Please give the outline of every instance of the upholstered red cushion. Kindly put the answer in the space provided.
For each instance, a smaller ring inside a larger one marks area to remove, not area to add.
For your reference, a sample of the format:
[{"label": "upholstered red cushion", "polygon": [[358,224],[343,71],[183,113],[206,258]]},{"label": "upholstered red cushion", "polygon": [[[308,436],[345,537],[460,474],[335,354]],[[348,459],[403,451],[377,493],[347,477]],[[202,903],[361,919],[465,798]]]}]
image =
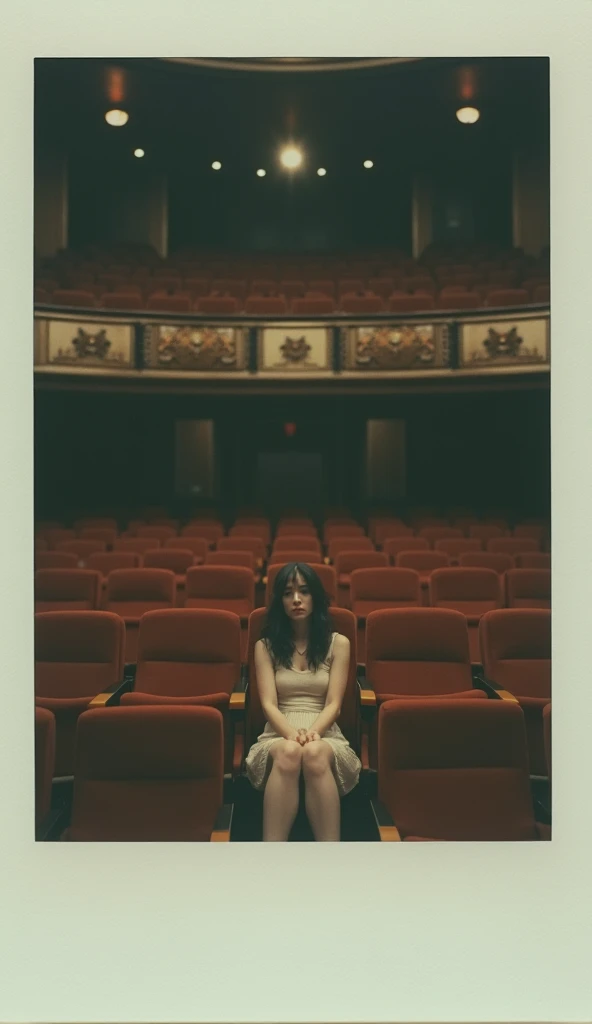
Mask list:
[{"label": "upholstered red cushion", "polygon": [[208,841],[222,800],[223,764],[223,738],[222,717],[216,709],[207,707],[146,707],[98,709],[86,712],[79,719],[76,744],[74,797],[69,839],[83,841]]},{"label": "upholstered red cushion", "polygon": [[389,701],[381,707],[379,721],[379,796],[390,812],[402,836],[431,837],[435,840],[537,840],[529,782],[527,748],[523,715],[518,705],[500,701]]}]

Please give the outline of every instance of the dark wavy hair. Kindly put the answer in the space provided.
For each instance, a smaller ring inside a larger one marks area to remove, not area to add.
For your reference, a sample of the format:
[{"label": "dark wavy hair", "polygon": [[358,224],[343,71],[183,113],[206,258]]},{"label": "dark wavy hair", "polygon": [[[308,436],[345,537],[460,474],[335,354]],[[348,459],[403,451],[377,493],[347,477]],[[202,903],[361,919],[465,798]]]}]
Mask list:
[{"label": "dark wavy hair", "polygon": [[316,671],[325,660],[329,650],[332,632],[329,611],[329,600],[319,577],[312,567],[306,563],[290,562],[280,568],[275,579],[271,600],[260,636],[265,640],[275,666],[291,667],[295,648],[290,619],[286,613],[283,604],[283,597],[286,585],[293,582],[298,572],[308,587],[312,598],[312,611],[309,621],[309,632],[307,656],[309,667]]}]

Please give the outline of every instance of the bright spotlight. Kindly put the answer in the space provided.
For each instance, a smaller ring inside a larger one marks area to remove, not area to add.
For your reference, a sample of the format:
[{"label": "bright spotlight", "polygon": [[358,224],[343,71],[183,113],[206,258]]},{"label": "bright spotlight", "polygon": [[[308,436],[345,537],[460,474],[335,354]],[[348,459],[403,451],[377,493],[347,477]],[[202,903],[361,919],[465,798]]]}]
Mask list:
[{"label": "bright spotlight", "polygon": [[369,169],[370,169],[374,166],[373,161],[368,159],[369,160],[365,160],[363,164],[364,168]]},{"label": "bright spotlight", "polygon": [[106,112],[105,117],[106,122],[110,125],[116,127],[124,126],[129,121],[129,115],[126,111],[119,109],[113,109]]},{"label": "bright spotlight", "polygon": [[326,175],[327,173],[326,169],[322,167],[317,170],[317,175],[322,177]]},{"label": "bright spotlight", "polygon": [[303,158],[302,153],[300,150],[293,146],[288,146],[281,151],[280,158],[281,162],[284,167],[291,170],[296,169],[301,166]]},{"label": "bright spotlight", "polygon": [[266,170],[261,168],[256,171],[257,176],[262,177],[266,176]]},{"label": "bright spotlight", "polygon": [[459,121],[464,124],[474,124],[480,117],[480,112],[477,108],[471,107],[464,107],[456,110],[456,116]]},{"label": "bright spotlight", "polygon": [[220,161],[214,161],[211,166],[215,171],[217,171],[221,169],[222,165]]},{"label": "bright spotlight", "polygon": [[142,148],[138,148],[134,150],[134,156],[138,158],[142,158],[145,156],[145,152]]}]

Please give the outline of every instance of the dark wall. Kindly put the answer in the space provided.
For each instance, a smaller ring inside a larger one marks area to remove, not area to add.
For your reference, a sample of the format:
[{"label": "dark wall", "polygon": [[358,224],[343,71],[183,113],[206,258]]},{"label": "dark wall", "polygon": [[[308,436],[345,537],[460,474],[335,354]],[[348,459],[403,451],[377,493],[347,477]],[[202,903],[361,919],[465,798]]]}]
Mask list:
[{"label": "dark wall", "polygon": [[[352,397],[200,397],[41,392],[36,397],[35,434],[35,480],[37,516],[68,517],[79,512],[135,508],[147,504],[168,504],[185,514],[174,494],[175,419],[180,418],[214,418],[220,506],[229,516],[239,504],[256,502],[255,473],[258,452],[321,451],[324,462],[324,493],[313,493],[302,478],[302,504],[321,509],[323,503],[344,503],[360,513],[364,510],[363,480],[366,418],[392,417],[405,419],[407,442],[407,498],[410,503],[467,504],[480,508],[508,506],[521,515],[546,513],[550,503],[550,438],[548,390],[532,390],[480,394]],[[284,422],[296,423],[296,434],[289,438],[284,431]]]}]

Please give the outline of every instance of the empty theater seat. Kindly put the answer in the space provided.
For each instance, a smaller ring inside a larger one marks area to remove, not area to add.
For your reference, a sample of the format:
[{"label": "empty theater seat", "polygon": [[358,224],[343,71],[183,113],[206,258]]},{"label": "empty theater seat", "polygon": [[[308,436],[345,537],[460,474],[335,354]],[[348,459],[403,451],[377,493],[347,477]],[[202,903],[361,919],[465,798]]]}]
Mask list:
[{"label": "empty theater seat", "polygon": [[261,569],[266,557],[266,547],[263,541],[258,537],[237,535],[230,537],[220,537],[216,543],[216,550],[223,551],[248,551],[252,553],[256,560],[257,567]]},{"label": "empty theater seat", "polygon": [[477,551],[475,552],[463,552],[459,557],[459,563],[461,567],[475,567],[492,569],[501,575],[514,566],[514,562],[512,556],[508,554],[483,551]]},{"label": "empty theater seat", "polygon": [[175,536],[177,531],[173,527],[164,525],[160,526],[155,524],[147,524],[149,525],[137,527],[137,536],[139,539],[148,537],[157,539],[159,545],[164,545],[167,540]]},{"label": "empty theater seat", "polygon": [[517,568],[540,569],[551,570],[551,555],[547,552],[521,552],[514,556],[514,563]]},{"label": "empty theater seat", "polygon": [[378,795],[392,822],[392,828],[385,830],[389,839],[436,841],[530,841],[550,838],[548,827],[536,824],[530,789],[524,719],[517,705],[467,700],[449,701],[436,699],[432,701],[388,701],[380,708],[378,738]]},{"label": "empty theater seat", "polygon": [[374,551],[374,544],[369,538],[362,534],[333,538],[328,542],[327,549],[327,554],[330,561],[335,561],[336,557],[340,554],[347,551]]},{"label": "empty theater seat", "polygon": [[280,553],[284,550],[309,550],[321,556],[321,545],[317,538],[311,534],[305,534],[301,535],[295,534],[283,534],[275,538],[273,546],[273,553]]},{"label": "empty theater seat", "polygon": [[159,547],[161,543],[159,537],[147,536],[140,537],[121,537],[116,540],[113,547],[115,552],[131,552],[137,554],[142,558],[146,551]]},{"label": "empty theater seat", "polygon": [[[396,699],[445,697],[449,699],[486,699],[484,691],[473,688],[467,621],[464,615],[454,610],[413,607],[371,611],[366,618],[366,685],[374,691],[377,709],[387,700]],[[377,721],[374,717],[370,732],[370,763],[375,768],[377,761]]]},{"label": "empty theater seat", "polygon": [[139,569],[118,569],[111,572],[108,577],[104,604],[106,609],[117,614],[126,622],[126,662],[131,663],[136,661],[138,630],[142,615],[149,611],[175,607],[176,587],[175,575],[171,570],[161,569],[137,568]]},{"label": "empty theater seat", "polygon": [[430,547],[434,547],[436,541],[446,538],[462,538],[462,531],[459,527],[443,526],[423,526],[418,532],[418,537],[422,537],[428,540]]},{"label": "empty theater seat", "polygon": [[238,523],[229,529],[229,536],[250,536],[259,537],[267,547],[271,541],[271,529],[268,523]]},{"label": "empty theater seat", "polygon": [[480,655],[478,626],[481,616],[486,612],[503,606],[503,592],[499,576],[493,569],[472,567],[449,567],[434,570],[429,580],[429,603],[434,608],[449,608],[459,611],[466,616],[469,632],[470,653],[472,662],[480,663],[481,659]]},{"label": "empty theater seat", "polygon": [[60,568],[65,569],[76,569],[78,565],[78,560],[76,555],[70,552],[58,551],[42,551],[35,549],[35,569],[56,569]]},{"label": "empty theater seat", "polygon": [[177,586],[185,585],[186,573],[189,568],[194,565],[194,556],[193,552],[190,548],[164,547],[146,551],[143,561],[144,567],[149,568],[158,568],[169,569],[175,574]]},{"label": "empty theater seat", "polygon": [[396,558],[400,552],[407,551],[427,551],[431,548],[427,538],[416,536],[412,533],[400,536],[390,536],[384,540],[383,546],[383,550],[389,557],[393,565],[396,561]]},{"label": "empty theater seat", "polygon": [[350,584],[352,571],[363,568],[368,569],[384,567],[388,567],[388,557],[384,552],[370,551],[345,551],[337,555],[335,559],[335,568],[339,590],[339,605],[346,607],[350,607]]},{"label": "empty theater seat", "polygon": [[429,550],[425,551],[417,550],[403,550],[396,555],[395,562],[396,567],[413,569],[418,573],[422,582],[426,587],[431,573],[438,568],[448,566],[448,556],[445,552]]},{"label": "empty theater seat", "polygon": [[233,728],[229,712],[231,696],[240,680],[241,658],[241,634],[239,616],[228,611],[199,608],[152,611],[144,615],[140,623],[136,674],[133,691],[122,695],[121,706],[143,704],[185,704],[215,707],[223,714],[225,737],[225,770],[231,773],[233,756]]},{"label": "empty theater seat", "polygon": [[508,608],[551,608],[551,572],[547,569],[514,568],[509,570],[506,574],[506,603]]},{"label": "empty theater seat", "polygon": [[495,687],[517,699],[524,713],[527,731],[531,774],[546,775],[542,720],[543,707],[551,698],[551,611],[546,609],[521,609],[502,609],[490,612],[483,616],[480,623],[480,642],[484,675]]},{"label": "empty theater seat", "polygon": [[169,538],[164,545],[164,550],[178,550],[191,551],[194,559],[194,564],[203,564],[209,551],[209,545],[207,540],[201,537],[187,536]]},{"label": "empty theater seat", "polygon": [[77,718],[95,696],[122,681],[124,663],[125,629],[123,621],[116,615],[100,611],[57,611],[35,614],[35,704],[52,712],[56,718],[56,754],[55,775],[62,776],[72,775],[74,737]]},{"label": "empty theater seat", "polygon": [[112,547],[117,537],[117,529],[109,527],[86,526],[80,529],[79,535],[82,540],[93,540],[105,542],[104,543],[108,551]]},{"label": "empty theater seat", "polygon": [[72,816],[66,839],[85,842],[166,841],[206,842],[216,838],[230,838],[227,831],[216,836],[216,823],[223,801],[223,720],[215,707],[158,707],[120,707],[87,711],[80,719],[77,732]]},{"label": "empty theater seat", "polygon": [[105,541],[85,539],[76,539],[74,540],[60,541],[55,546],[55,550],[72,553],[76,556],[78,568],[83,568],[87,567],[88,557],[94,553],[106,550],[106,546]]},{"label": "empty theater seat", "polygon": [[482,541],[478,538],[470,538],[463,537],[459,538],[449,538],[437,539],[434,543],[434,549],[444,551],[448,556],[451,564],[457,564],[461,555],[470,552],[479,552],[482,548]]},{"label": "empty theater seat", "polygon": [[358,624],[357,644],[359,662],[364,665],[366,658],[365,632],[367,616],[377,610],[414,606],[418,606],[421,602],[420,578],[416,571],[403,568],[381,567],[366,569],[356,569],[351,572],[350,591],[351,607]]},{"label": "empty theater seat", "polygon": [[88,568],[99,571],[104,581],[112,570],[119,569],[128,569],[139,568],[141,565],[141,556],[135,552],[119,551],[111,551],[109,552],[98,552],[89,556],[87,564]]},{"label": "empty theater seat", "polygon": [[56,729],[55,715],[48,709],[40,706],[35,708],[35,821],[38,826],[49,813],[51,806],[52,780],[55,773]]},{"label": "empty theater seat", "polygon": [[69,611],[93,610],[99,608],[101,589],[101,574],[93,570],[73,568],[58,568],[56,569],[38,569],[35,574],[35,612],[64,610]]},{"label": "empty theater seat", "polygon": [[487,541],[487,551],[495,553],[503,553],[511,555],[513,558],[516,554],[540,550],[540,544],[536,539],[528,537],[511,537],[505,536],[503,537],[493,538]]}]

